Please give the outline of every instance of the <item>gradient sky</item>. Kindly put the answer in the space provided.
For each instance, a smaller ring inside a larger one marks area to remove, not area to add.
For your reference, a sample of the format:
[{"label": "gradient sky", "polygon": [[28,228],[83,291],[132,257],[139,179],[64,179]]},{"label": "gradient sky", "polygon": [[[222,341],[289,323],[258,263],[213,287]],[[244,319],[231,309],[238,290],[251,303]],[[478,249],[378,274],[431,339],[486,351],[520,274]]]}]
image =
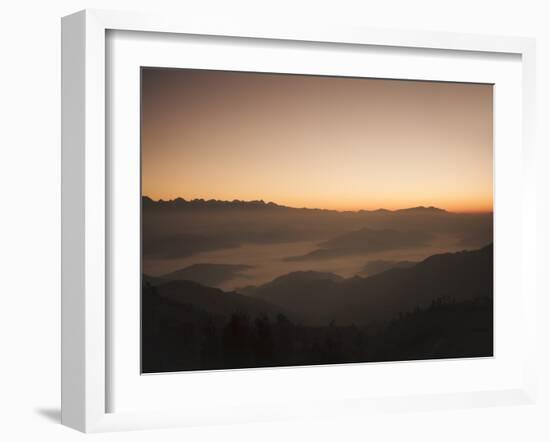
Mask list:
[{"label": "gradient sky", "polygon": [[492,211],[493,201],[492,85],[407,81],[174,69],[143,68],[142,76],[142,193],[154,199],[193,198],[232,200],[264,200],[295,207],[310,207],[346,210],[387,208],[394,209],[424,205],[460,212]]}]

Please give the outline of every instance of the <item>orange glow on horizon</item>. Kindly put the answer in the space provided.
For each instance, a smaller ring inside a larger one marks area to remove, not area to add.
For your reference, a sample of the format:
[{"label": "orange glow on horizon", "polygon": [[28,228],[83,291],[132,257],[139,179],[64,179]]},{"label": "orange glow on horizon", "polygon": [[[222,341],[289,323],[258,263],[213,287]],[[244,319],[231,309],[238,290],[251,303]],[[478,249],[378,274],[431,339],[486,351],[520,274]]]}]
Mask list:
[{"label": "orange glow on horizon", "polygon": [[431,206],[457,213],[489,213],[493,211],[493,90],[491,85],[408,81],[170,69],[143,69],[142,74],[142,192],[153,199],[175,199],[262,200],[286,206],[348,211],[385,209],[394,210],[422,206]]},{"label": "orange glow on horizon", "polygon": [[155,201],[161,200],[166,201],[182,198],[188,201],[201,199],[206,201],[210,200],[231,201],[237,200],[247,202],[263,200],[266,203],[271,203],[292,208],[299,208],[329,210],[333,210],[343,212],[354,212],[364,210],[368,211],[383,210],[387,210],[392,211],[417,207],[432,207],[455,213],[492,213],[493,209],[492,201],[485,203],[480,200],[479,205],[462,205],[455,201],[444,204],[435,204],[423,202],[408,202],[388,204],[382,206],[363,204],[349,205],[334,203],[309,204],[299,200],[271,200],[259,197],[247,199],[237,198],[222,198],[214,196],[199,196],[185,197],[178,194],[168,195],[157,195],[150,194],[142,196],[148,197]]}]

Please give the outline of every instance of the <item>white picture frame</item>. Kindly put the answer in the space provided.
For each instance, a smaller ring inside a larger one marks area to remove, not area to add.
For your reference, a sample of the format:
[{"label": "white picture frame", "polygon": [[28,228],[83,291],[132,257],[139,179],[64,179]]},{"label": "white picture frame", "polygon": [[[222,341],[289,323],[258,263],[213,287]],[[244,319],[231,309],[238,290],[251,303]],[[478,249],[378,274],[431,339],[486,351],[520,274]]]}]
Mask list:
[{"label": "white picture frame", "polygon": [[521,306],[523,313],[520,322],[526,337],[534,337],[536,312],[535,257],[535,186],[534,169],[535,41],[527,38],[365,29],[333,25],[306,25],[298,27],[280,24],[236,22],[220,23],[189,17],[161,17],[148,14],[87,10],[62,18],[62,350],[62,423],[78,430],[88,432],[203,424],[219,422],[241,422],[291,417],[357,414],[373,412],[531,403],[536,398],[535,365],[535,339],[526,340],[521,382],[512,388],[466,391],[460,393],[394,394],[385,396],[329,399],[254,407],[242,404],[226,415],[200,410],[192,415],[186,410],[126,411],[109,411],[108,397],[111,386],[108,374],[112,363],[109,340],[110,315],[108,295],[107,247],[112,231],[107,228],[110,207],[106,124],[108,85],[106,81],[107,46],[106,37],[108,31],[137,31],[169,34],[231,37],[292,42],[335,43],[350,45],[467,51],[482,56],[487,53],[514,54],[521,58],[521,120],[514,123],[521,132],[521,225],[516,233],[521,236]]}]

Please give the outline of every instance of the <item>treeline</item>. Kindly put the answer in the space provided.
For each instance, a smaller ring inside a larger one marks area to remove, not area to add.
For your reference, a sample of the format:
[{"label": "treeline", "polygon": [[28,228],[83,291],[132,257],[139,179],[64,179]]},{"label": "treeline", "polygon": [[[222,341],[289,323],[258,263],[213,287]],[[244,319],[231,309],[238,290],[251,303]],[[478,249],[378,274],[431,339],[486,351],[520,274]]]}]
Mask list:
[{"label": "treeline", "polygon": [[142,372],[156,372],[260,367],[408,360],[489,356],[493,355],[493,303],[490,297],[458,302],[445,298],[439,298],[426,308],[403,313],[392,321],[373,327],[342,325],[333,322],[324,326],[307,326],[291,321],[284,314],[252,316],[236,312],[229,316],[216,316],[190,305],[184,305],[161,298],[153,287],[145,286],[142,295]]}]

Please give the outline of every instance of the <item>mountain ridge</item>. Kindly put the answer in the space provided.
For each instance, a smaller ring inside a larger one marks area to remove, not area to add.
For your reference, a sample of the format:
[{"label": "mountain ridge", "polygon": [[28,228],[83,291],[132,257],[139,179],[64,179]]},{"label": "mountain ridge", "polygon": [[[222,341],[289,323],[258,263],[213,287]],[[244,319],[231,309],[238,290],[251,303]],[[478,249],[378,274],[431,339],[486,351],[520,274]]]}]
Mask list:
[{"label": "mountain ridge", "polygon": [[229,200],[207,199],[197,198],[189,200],[179,197],[167,200],[160,199],[156,200],[144,195],[142,198],[142,204],[144,208],[172,208],[184,209],[189,208],[220,209],[271,209],[294,210],[316,211],[342,213],[366,213],[375,214],[398,213],[411,213],[450,214],[456,212],[451,212],[444,209],[432,206],[418,206],[391,210],[384,208],[372,209],[342,210],[317,208],[299,207],[294,207],[278,204],[274,202],[261,200]]},{"label": "mountain ridge", "polygon": [[255,288],[247,287],[245,292],[247,296],[258,297],[302,316],[310,323],[328,321],[335,319],[344,323],[365,323],[394,317],[401,311],[412,310],[418,306],[422,307],[438,297],[446,297],[460,301],[480,297],[492,297],[493,247],[491,243],[481,249],[433,255],[409,267],[401,268],[394,268],[366,277],[357,276],[336,281],[324,278],[316,280],[309,278],[292,281],[281,288],[267,283]]},{"label": "mountain ridge", "polygon": [[319,243],[317,248],[305,254],[283,258],[283,261],[296,261],[323,260],[352,255],[362,255],[376,252],[426,246],[434,239],[434,235],[426,232],[407,230],[409,231],[402,231],[390,229],[372,229],[364,227],[360,229],[346,232]]},{"label": "mountain ridge", "polygon": [[215,315],[228,316],[235,313],[257,314],[266,314],[275,315],[281,313],[286,313],[285,309],[279,306],[259,298],[255,299],[238,293],[234,291],[226,291],[213,287],[209,287],[193,281],[185,280],[172,280],[153,286],[145,284],[142,295],[146,299],[152,296],[151,291],[154,291],[155,296],[179,305],[188,305]]}]

